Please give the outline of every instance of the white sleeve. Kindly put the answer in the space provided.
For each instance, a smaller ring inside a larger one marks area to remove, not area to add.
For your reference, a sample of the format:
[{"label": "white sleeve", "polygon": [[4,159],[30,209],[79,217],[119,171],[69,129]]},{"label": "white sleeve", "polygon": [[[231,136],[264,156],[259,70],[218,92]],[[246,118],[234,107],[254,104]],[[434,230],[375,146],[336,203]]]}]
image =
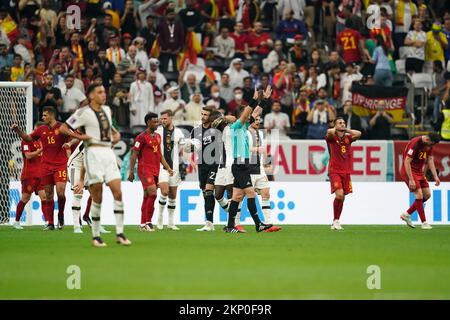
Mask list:
[{"label": "white sleeve", "polygon": [[88,107],[85,107],[80,109],[69,117],[66,121],[66,124],[71,128],[75,130],[86,125],[87,121],[87,117],[85,116],[87,115]]},{"label": "white sleeve", "polygon": [[85,100],[87,99],[87,98],[84,93],[80,90],[78,90],[78,95],[79,103],[80,103]]},{"label": "white sleeve", "polygon": [[130,89],[129,94],[130,92],[130,99],[129,97],[130,102],[130,106],[129,110],[131,111],[135,111],[137,110],[136,107],[135,102],[136,86],[134,81],[133,83],[131,83]]}]

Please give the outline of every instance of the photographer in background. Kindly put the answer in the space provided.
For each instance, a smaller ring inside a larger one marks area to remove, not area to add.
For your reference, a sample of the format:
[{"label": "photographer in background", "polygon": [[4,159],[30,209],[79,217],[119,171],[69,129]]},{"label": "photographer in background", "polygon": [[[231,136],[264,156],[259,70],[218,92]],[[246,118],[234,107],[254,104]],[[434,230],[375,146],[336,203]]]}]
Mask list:
[{"label": "photographer in background", "polygon": [[332,108],[328,104],[325,100],[318,99],[315,103],[313,108],[309,112],[307,119],[309,123],[307,133],[307,139],[323,139],[325,136],[329,127],[329,123],[335,120],[335,114]]},{"label": "photographer in background", "polygon": [[369,122],[370,130],[369,135],[370,139],[375,140],[387,140],[391,139],[391,126],[394,122],[391,115],[385,111],[386,107],[386,102],[383,100],[379,100],[377,107],[377,113],[371,118]]}]

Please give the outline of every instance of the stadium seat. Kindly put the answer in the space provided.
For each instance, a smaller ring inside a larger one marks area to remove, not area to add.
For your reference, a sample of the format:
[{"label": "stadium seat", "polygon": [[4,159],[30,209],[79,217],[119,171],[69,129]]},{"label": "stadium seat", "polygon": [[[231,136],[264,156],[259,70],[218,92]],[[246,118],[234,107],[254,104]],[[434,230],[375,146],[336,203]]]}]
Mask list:
[{"label": "stadium seat", "polygon": [[254,64],[256,64],[260,65],[260,62],[256,60],[252,59],[245,59],[244,62],[244,69],[248,70],[249,71]]},{"label": "stadium seat", "polygon": [[409,53],[411,48],[408,46],[401,46],[399,49],[399,55],[400,59],[406,59],[408,54]]},{"label": "stadium seat", "polygon": [[427,73],[414,73],[412,76],[412,84],[413,82],[415,88],[424,88],[427,90],[431,90],[432,88],[432,75]]},{"label": "stadium seat", "polygon": [[205,65],[209,68],[219,72],[222,73],[229,67],[227,66],[226,66],[220,61],[213,59],[209,60],[205,60]]},{"label": "stadium seat", "polygon": [[135,137],[142,132],[148,128],[145,126],[134,126],[132,127],[131,128],[131,135],[132,133],[133,137]]},{"label": "stadium seat", "polygon": [[408,79],[407,75],[399,73],[395,74],[394,75],[393,86],[402,87],[404,87]]},{"label": "stadium seat", "polygon": [[163,74],[167,80],[168,83],[173,82],[171,81],[178,82],[179,71],[178,73],[178,71],[174,71],[172,72],[167,72],[163,73]]},{"label": "stadium seat", "polygon": [[400,59],[395,61],[397,72],[399,74],[404,74],[406,73],[405,68],[405,61],[404,59]]}]

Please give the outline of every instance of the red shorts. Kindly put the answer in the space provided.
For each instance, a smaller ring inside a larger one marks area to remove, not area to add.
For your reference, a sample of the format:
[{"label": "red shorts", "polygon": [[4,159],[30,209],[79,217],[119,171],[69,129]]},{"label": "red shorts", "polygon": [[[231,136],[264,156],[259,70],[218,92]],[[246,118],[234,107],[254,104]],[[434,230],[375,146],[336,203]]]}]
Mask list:
[{"label": "red shorts", "polygon": [[145,190],[154,185],[156,186],[158,183],[158,176],[156,176],[152,174],[138,174],[140,180],[144,190]]},{"label": "red shorts", "polygon": [[67,181],[67,166],[55,167],[43,166],[42,171],[42,183],[44,186],[47,185],[56,185],[56,183],[61,182],[66,183]]},{"label": "red shorts", "polygon": [[352,193],[352,185],[351,178],[350,174],[345,174],[331,173],[333,174],[329,174],[329,178],[331,187],[331,193],[333,193],[337,190],[339,189],[343,189],[345,195]]},{"label": "red shorts", "polygon": [[41,178],[29,178],[31,179],[26,179],[21,181],[22,185],[22,193],[31,194],[34,192],[37,194],[39,191],[44,190],[44,187],[42,183]]},{"label": "red shorts", "polygon": [[[414,173],[412,174],[416,185],[416,188],[419,189],[429,188],[429,184],[425,176],[423,175],[419,175]],[[411,190],[409,187],[409,180],[406,174],[402,173],[401,176],[403,180],[406,184],[407,185],[410,192],[414,192],[416,190]]]}]

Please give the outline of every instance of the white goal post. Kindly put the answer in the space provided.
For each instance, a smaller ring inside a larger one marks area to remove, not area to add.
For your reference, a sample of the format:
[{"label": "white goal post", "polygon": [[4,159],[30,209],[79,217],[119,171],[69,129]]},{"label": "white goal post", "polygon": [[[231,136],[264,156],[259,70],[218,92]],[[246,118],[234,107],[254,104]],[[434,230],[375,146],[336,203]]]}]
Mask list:
[{"label": "white goal post", "polygon": [[[12,124],[16,123],[29,134],[33,128],[33,86],[32,82],[0,82],[0,161],[1,165],[0,186],[0,224],[8,223],[12,215],[16,211],[15,207],[21,195],[21,190],[15,189],[11,189],[11,182],[20,181],[20,176],[23,166],[23,161],[21,151],[21,139],[11,129]],[[27,220],[27,224],[31,224],[31,213],[31,202],[30,201],[24,214]]]}]

